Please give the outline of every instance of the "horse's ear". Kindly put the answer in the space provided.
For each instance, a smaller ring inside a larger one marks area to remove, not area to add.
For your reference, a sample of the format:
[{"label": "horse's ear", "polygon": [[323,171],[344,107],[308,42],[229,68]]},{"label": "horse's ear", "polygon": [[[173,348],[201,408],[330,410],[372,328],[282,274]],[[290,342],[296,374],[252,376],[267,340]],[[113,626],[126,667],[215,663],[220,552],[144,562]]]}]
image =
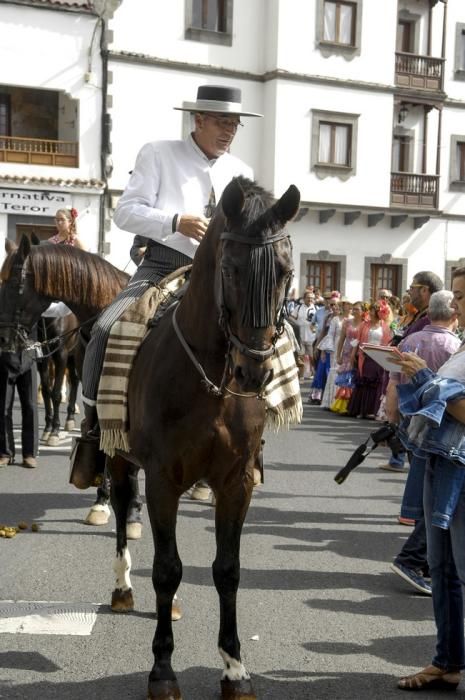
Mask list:
[{"label": "horse's ear", "polygon": [[32,231],[30,236],[32,245],[36,246],[39,245],[40,245],[40,238],[36,235],[34,231]]},{"label": "horse's ear", "polygon": [[31,250],[31,243],[27,235],[23,234],[20,243],[18,247],[18,254],[20,258],[20,259],[25,260],[25,259],[29,254]]},{"label": "horse's ear", "polygon": [[226,218],[232,220],[238,217],[244,206],[245,199],[243,190],[237,178],[233,178],[223,192],[221,202],[222,200],[222,207]]},{"label": "horse's ear", "polygon": [[8,255],[17,250],[17,246],[15,242],[10,239],[6,238],[5,241],[5,251],[7,255]]},{"label": "horse's ear", "polygon": [[291,184],[287,191],[282,196],[273,206],[273,210],[280,221],[284,224],[291,220],[298,212],[300,203],[300,193],[297,187]]}]

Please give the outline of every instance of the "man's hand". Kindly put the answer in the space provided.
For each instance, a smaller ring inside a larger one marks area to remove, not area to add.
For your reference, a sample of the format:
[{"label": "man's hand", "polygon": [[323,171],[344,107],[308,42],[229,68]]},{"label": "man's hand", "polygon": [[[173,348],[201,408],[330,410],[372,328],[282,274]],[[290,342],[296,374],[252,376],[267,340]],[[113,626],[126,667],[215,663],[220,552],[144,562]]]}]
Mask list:
[{"label": "man's hand", "polygon": [[184,235],[184,236],[192,238],[200,242],[204,236],[209,224],[209,219],[202,217],[184,214],[178,217],[177,227],[177,231]]},{"label": "man's hand", "polygon": [[401,358],[392,358],[390,362],[399,366],[400,370],[408,376],[413,377],[416,373],[422,369],[427,368],[427,363],[420,357],[416,353],[410,352],[401,352]]}]

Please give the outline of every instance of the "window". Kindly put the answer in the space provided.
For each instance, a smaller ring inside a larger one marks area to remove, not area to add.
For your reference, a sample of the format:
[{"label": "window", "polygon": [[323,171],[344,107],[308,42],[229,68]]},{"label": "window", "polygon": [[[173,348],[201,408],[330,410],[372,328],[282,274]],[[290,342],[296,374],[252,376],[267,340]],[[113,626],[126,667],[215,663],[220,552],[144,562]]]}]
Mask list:
[{"label": "window", "polygon": [[456,26],[456,33],[455,56],[455,79],[465,80],[465,24],[459,22]]},{"label": "window", "polygon": [[0,135],[9,136],[11,135],[11,108],[10,95],[4,93],[0,93]]},{"label": "window", "polygon": [[414,43],[414,23],[411,21],[403,20],[399,20],[398,24],[397,33],[397,42],[396,49],[398,52],[409,53],[413,53]]},{"label": "window", "polygon": [[413,146],[414,140],[414,134],[413,130],[404,129],[403,127],[398,126],[393,136],[392,153],[392,172],[413,172],[414,166],[414,150]]},{"label": "window", "polygon": [[320,122],[319,154],[318,163],[350,166],[351,126],[333,123]]},{"label": "window", "polygon": [[312,138],[311,169],[315,171],[318,177],[322,178],[330,175],[334,175],[344,179],[356,174],[357,128],[359,115],[354,114],[330,112],[321,110],[312,110]]},{"label": "window", "polygon": [[457,142],[457,170],[458,180],[465,183],[465,142]]},{"label": "window", "polygon": [[186,0],[186,23],[185,38],[206,43],[214,43],[232,46],[232,22],[233,0]]},{"label": "window", "polygon": [[330,42],[354,46],[354,34],[356,7],[352,3],[340,2],[335,2],[326,0],[324,6],[324,40]]},{"label": "window", "polygon": [[451,139],[450,166],[450,185],[451,189],[465,191],[465,135],[452,135]]},{"label": "window", "polygon": [[339,54],[350,60],[356,55],[360,55],[361,49],[361,34],[362,0],[317,0],[316,26],[316,42],[322,54],[326,57],[333,54]]},{"label": "window", "polygon": [[340,263],[327,261],[315,260],[306,260],[306,284],[318,288],[322,292],[334,290],[340,288]]},{"label": "window", "polygon": [[402,293],[400,284],[402,269],[399,265],[380,264],[372,264],[371,267],[370,299],[376,300],[380,289],[390,289],[394,295],[400,297]]}]

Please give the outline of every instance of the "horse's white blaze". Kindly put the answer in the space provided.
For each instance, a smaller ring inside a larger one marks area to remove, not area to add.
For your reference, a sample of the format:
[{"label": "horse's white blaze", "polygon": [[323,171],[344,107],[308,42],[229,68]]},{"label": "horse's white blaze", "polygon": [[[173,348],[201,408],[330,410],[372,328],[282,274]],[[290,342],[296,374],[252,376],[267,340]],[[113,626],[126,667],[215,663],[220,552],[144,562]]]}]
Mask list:
[{"label": "horse's white blaze", "polygon": [[121,555],[117,554],[116,558],[113,565],[113,569],[116,575],[116,589],[124,591],[130,590],[132,588],[130,579],[131,561],[131,557],[127,546],[123,551]]},{"label": "horse's white blaze", "polygon": [[219,651],[225,665],[225,668],[222,675],[222,679],[227,679],[231,681],[245,680],[249,680],[250,676],[245,667],[241,662],[229,656],[220,646]]}]

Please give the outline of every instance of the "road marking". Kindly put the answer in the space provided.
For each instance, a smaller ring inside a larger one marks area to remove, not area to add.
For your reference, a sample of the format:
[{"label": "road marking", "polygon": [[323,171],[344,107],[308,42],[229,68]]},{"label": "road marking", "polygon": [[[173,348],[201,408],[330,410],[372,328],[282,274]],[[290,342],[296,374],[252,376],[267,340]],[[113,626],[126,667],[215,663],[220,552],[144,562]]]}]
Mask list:
[{"label": "road marking", "polygon": [[34,601],[0,601],[0,633],[90,636],[96,620],[99,604]]}]

